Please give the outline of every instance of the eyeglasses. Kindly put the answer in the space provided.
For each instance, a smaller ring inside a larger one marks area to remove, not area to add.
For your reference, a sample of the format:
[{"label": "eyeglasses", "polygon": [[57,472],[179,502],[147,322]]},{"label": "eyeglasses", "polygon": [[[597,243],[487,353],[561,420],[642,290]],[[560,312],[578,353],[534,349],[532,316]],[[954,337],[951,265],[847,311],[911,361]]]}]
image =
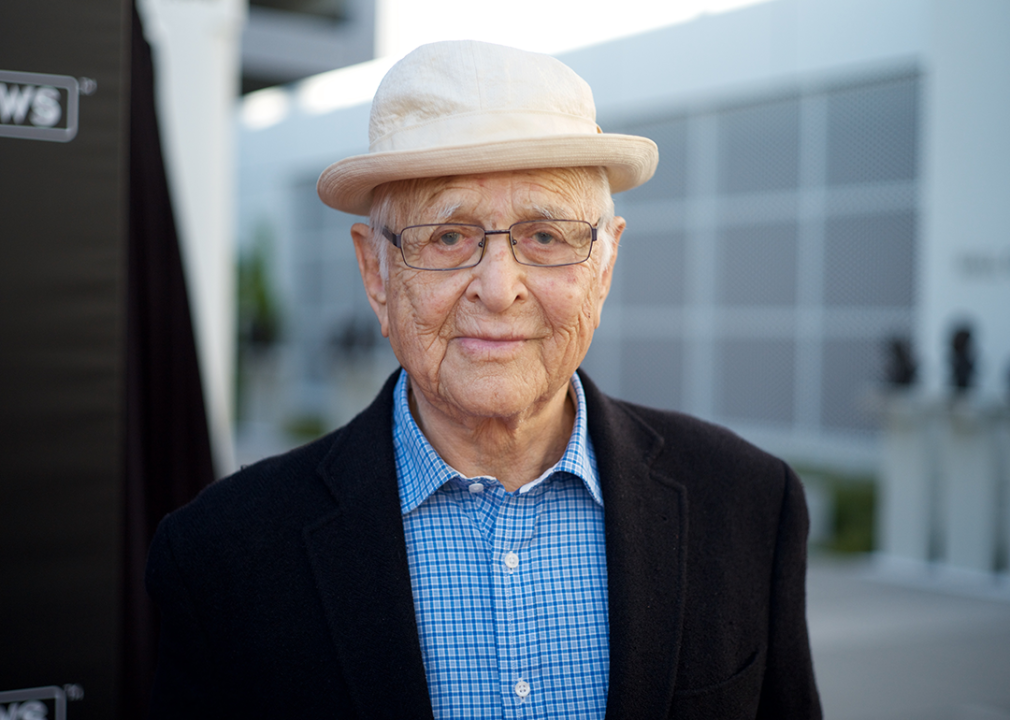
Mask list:
[{"label": "eyeglasses", "polygon": [[489,235],[508,235],[511,252],[518,263],[529,266],[554,267],[578,264],[587,261],[597,237],[597,228],[585,221],[573,220],[538,220],[517,222],[505,230],[487,230],[477,225],[449,223],[407,226],[399,234],[383,227],[383,235],[400,250],[406,265],[411,268],[443,271],[469,268],[477,265],[483,257]]}]

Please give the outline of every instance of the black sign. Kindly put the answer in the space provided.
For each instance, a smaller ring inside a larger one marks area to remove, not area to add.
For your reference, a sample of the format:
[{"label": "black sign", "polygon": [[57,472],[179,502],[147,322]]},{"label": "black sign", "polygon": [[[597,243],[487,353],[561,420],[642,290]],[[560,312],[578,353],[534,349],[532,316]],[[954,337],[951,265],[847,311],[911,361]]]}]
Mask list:
[{"label": "black sign", "polygon": [[[122,633],[122,475],[123,397],[128,159],[130,4],[124,0],[0,0],[0,267],[0,569],[0,720],[116,720],[141,716],[121,711],[122,646],[129,638]],[[76,697],[62,684],[71,681],[87,688],[87,697]]]}]

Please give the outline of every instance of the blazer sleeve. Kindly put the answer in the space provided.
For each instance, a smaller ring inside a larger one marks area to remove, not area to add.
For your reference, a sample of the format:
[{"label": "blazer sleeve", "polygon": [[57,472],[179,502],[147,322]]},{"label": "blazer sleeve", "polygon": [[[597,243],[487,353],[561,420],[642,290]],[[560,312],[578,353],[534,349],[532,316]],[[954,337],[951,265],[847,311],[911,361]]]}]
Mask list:
[{"label": "blazer sleeve", "polygon": [[764,720],[803,719],[820,720],[822,714],[814,676],[805,612],[806,545],[809,523],[802,485],[792,470],[783,463],[785,479],[773,564],[769,616],[769,630],[765,674],[757,717]]},{"label": "blazer sleeve", "polygon": [[214,656],[183,575],[173,555],[169,526],[170,519],[166,518],[160,525],[149,552],[146,579],[147,591],[159,607],[161,618],[157,668],[152,690],[150,719],[154,720],[186,718],[197,720],[225,717],[229,714],[220,693],[221,684],[215,681]]}]

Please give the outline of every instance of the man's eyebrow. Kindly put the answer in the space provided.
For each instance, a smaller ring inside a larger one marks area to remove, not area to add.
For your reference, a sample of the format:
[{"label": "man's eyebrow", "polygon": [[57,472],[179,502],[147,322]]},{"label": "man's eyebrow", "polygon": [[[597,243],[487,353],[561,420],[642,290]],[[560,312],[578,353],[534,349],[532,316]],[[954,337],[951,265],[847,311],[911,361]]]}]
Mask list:
[{"label": "man's eyebrow", "polygon": [[453,202],[447,202],[436,208],[430,217],[433,222],[440,222],[451,219],[456,213],[462,205],[461,201],[457,201]]},{"label": "man's eyebrow", "polygon": [[558,206],[550,205],[543,205],[535,204],[529,207],[529,216],[541,219],[569,219],[573,217],[573,211],[569,208],[562,208]]}]

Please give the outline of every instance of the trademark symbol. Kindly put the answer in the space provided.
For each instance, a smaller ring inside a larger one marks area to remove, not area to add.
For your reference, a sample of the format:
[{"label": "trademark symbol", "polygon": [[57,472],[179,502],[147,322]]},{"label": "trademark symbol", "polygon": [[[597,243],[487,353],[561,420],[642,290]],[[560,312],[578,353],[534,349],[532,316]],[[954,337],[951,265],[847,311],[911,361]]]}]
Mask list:
[{"label": "trademark symbol", "polygon": [[96,80],[88,77],[80,77],[78,80],[81,95],[92,95],[97,89],[98,85]]},{"label": "trademark symbol", "polygon": [[63,687],[66,697],[70,701],[84,700],[84,690],[82,686],[78,684],[65,684]]}]

